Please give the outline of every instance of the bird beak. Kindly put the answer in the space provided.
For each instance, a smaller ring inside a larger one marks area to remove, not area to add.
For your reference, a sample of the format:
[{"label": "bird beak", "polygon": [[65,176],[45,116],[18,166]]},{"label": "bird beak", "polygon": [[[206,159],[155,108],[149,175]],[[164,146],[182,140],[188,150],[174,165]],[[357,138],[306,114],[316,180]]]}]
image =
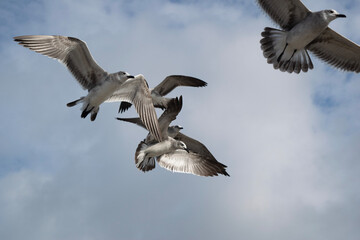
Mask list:
[{"label": "bird beak", "polygon": [[178,127],[180,130],[184,128],[180,126]]},{"label": "bird beak", "polygon": [[336,17],[346,18],[346,15],[342,14],[337,14]]},{"label": "bird beak", "polygon": [[186,150],[188,154],[189,153],[189,149],[188,148],[184,148],[185,152]]}]

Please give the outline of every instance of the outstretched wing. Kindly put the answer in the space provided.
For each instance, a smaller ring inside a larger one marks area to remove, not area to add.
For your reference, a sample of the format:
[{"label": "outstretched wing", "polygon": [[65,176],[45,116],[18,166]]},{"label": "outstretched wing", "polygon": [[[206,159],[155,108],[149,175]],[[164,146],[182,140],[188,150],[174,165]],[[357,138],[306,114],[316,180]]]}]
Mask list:
[{"label": "outstretched wing", "polygon": [[157,158],[159,165],[164,168],[171,171],[176,172],[188,173],[200,176],[217,176],[218,174],[222,174],[226,176],[230,175],[225,171],[226,166],[218,162],[214,162],[199,154],[191,152],[189,153],[183,150],[177,150],[171,153],[164,154]]},{"label": "outstretched wing", "polygon": [[328,27],[314,40],[306,47],[309,50],[322,60],[328,63],[337,68],[347,71],[360,72],[360,46],[341,35],[334,31]]},{"label": "outstretched wing", "polygon": [[287,31],[289,30],[298,23],[306,17],[311,11],[303,5],[303,3],[299,0],[256,0],[260,6],[272,19],[276,23],[283,29]]},{"label": "outstretched wing", "polygon": [[165,78],[160,84],[156,86],[153,90],[162,96],[165,96],[175,88],[179,86],[180,86],[203,87],[207,85],[207,83],[197,78],[192,77],[188,76],[178,75],[170,75]]},{"label": "outstretched wing", "polygon": [[20,36],[14,37],[14,40],[23,46],[39,53],[58,60],[67,66],[67,67],[84,89],[91,89],[98,83],[104,79],[107,74],[95,61],[92,57],[86,45],[86,43],[76,38],[63,36],[47,35],[26,35],[24,36]]},{"label": "outstretched wing", "polygon": [[179,97],[181,98],[174,98],[169,102],[168,107],[163,113],[158,120],[160,129],[161,132],[163,137],[166,138],[168,137],[168,128],[171,122],[174,121],[181,110],[182,108],[182,96]]},{"label": "outstretched wing", "polygon": [[153,105],[151,96],[146,81],[142,75],[138,75],[134,78],[131,78],[124,82],[120,87],[106,102],[113,102],[124,101],[129,102],[135,105],[136,110],[139,115],[141,120],[149,131],[154,137],[157,141],[161,142],[163,138],[160,131],[157,117],[156,112]]}]

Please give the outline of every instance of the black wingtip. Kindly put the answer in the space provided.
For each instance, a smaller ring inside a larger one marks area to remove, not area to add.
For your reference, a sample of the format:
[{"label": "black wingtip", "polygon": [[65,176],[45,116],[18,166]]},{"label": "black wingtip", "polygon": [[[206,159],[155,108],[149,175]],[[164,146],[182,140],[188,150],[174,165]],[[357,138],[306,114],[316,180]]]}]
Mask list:
[{"label": "black wingtip", "polygon": [[120,106],[119,107],[118,113],[122,113],[128,110],[132,105],[131,103],[125,102],[121,102]]},{"label": "black wingtip", "polygon": [[207,86],[207,82],[204,81],[200,79],[196,78],[193,79],[196,79],[197,84],[196,82],[197,86],[198,87],[203,87]]},{"label": "black wingtip", "polygon": [[83,111],[81,115],[81,118],[86,118],[89,113],[95,108],[93,106],[91,109],[87,110],[87,109],[89,105],[87,105],[87,106]]},{"label": "black wingtip", "polygon": [[230,176],[226,171],[227,170],[224,170],[220,173],[223,174],[225,176],[231,177]]}]

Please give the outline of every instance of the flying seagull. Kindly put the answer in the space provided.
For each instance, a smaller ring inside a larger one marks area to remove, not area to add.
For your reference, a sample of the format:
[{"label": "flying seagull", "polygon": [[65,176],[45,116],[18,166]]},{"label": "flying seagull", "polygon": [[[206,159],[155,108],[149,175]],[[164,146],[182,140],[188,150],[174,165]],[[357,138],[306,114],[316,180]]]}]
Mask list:
[{"label": "flying seagull", "polygon": [[313,69],[313,64],[307,50],[310,51],[322,60],[335,67],[345,71],[360,72],[360,46],[332,30],[328,26],[330,22],[338,18],[345,18],[345,14],[340,14],[334,10],[325,10],[313,12],[306,8],[300,0],[256,0],[260,6],[283,30],[266,27],[262,33],[261,48],[268,63],[273,64],[274,68],[283,71],[299,73],[301,71],[306,72],[310,69]]},{"label": "flying seagull", "polygon": [[144,123],[147,129],[155,136],[158,141],[162,140],[160,133],[156,114],[146,80],[142,75],[132,76],[127,73],[122,71],[110,74],[103,70],[95,61],[92,57],[87,47],[86,43],[76,38],[63,36],[47,35],[29,35],[14,37],[14,40],[21,45],[39,53],[58,60],[66,66],[83,88],[88,90],[87,96],[78,99],[67,104],[68,108],[83,102],[81,118],[85,118],[91,112],[91,121],[95,120],[101,104],[106,101],[124,101],[133,103],[141,119]]},{"label": "flying seagull", "polygon": [[[225,169],[227,166],[217,161],[207,148],[202,143],[179,132],[183,128],[179,125],[169,126],[170,122],[175,120],[182,107],[182,97],[170,100],[167,110],[159,117],[159,124],[164,141],[159,144],[149,133],[147,138],[140,142],[136,150],[135,157],[135,161],[137,168],[145,172],[155,168],[155,158],[161,167],[176,172],[188,173],[201,176],[216,176],[219,174],[229,176]],[[138,125],[144,127],[139,118],[116,118],[119,120],[130,122]]]},{"label": "flying seagull", "polygon": [[[208,84],[207,83],[197,78],[192,77],[188,76],[178,75],[171,75],[166,77],[163,81],[154,88],[150,89],[153,102],[154,106],[159,108],[166,109],[169,102],[172,98],[165,98],[164,96],[166,95],[174,89],[179,86],[203,87],[204,87]],[[119,108],[119,112],[123,112],[127,110],[127,109],[131,107],[131,104],[127,102],[122,102]]]}]

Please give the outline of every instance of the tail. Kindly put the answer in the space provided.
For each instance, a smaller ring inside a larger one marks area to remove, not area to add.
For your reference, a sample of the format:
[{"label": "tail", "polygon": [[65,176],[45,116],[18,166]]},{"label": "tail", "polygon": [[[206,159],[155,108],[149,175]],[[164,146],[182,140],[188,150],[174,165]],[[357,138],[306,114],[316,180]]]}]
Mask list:
[{"label": "tail", "polygon": [[265,58],[267,58],[267,62],[273,65],[275,69],[279,69],[284,72],[286,71],[290,73],[294,72],[296,73],[300,73],[300,71],[306,72],[310,69],[313,69],[313,65],[309,55],[305,49],[294,49],[289,46],[286,42],[286,32],[284,31],[272,28],[266,27],[261,34],[263,38],[260,41],[263,52]]},{"label": "tail", "polygon": [[147,157],[144,151],[148,146],[144,141],[141,141],[138,146],[136,150],[135,157],[135,161],[136,167],[140,170],[144,172],[149,171],[155,168],[155,160],[152,156],[151,158]]}]

